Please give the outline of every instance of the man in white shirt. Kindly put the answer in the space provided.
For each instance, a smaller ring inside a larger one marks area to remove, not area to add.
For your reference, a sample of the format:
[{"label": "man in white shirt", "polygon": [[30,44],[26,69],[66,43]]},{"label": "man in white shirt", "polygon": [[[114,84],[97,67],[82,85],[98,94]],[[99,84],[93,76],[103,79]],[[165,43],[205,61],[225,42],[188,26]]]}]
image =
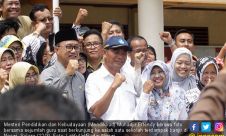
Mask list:
[{"label": "man in white shirt", "polygon": [[102,66],[98,70],[91,74],[89,76],[86,82],[85,88],[85,92],[87,104],[87,108],[90,114],[96,118],[99,118],[105,120],[131,120],[136,119],[136,96],[138,95],[134,88],[133,80],[128,77],[126,73],[122,67],[126,61],[127,56],[127,52],[130,48],[127,42],[121,37],[117,36],[112,36],[114,37],[109,38],[106,42],[104,53],[104,62]]}]

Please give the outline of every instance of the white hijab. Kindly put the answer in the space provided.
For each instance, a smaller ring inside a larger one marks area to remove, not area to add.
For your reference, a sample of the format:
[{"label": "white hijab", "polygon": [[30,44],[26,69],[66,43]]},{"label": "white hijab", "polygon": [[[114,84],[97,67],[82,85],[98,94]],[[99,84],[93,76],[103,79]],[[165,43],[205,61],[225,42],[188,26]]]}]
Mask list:
[{"label": "white hijab", "polygon": [[166,77],[166,78],[163,85],[163,92],[165,92],[169,90],[170,77],[169,76],[169,70],[167,66],[163,61],[157,60],[155,61],[154,61],[145,66],[144,70],[143,71],[141,76],[142,80],[143,83],[148,80],[150,79],[150,75],[153,68],[156,66],[160,67],[163,71]]},{"label": "white hijab", "polygon": [[[184,54],[189,56],[190,61],[192,61],[192,55],[191,51],[186,48],[178,48],[173,52],[170,64],[170,77],[173,85],[175,83],[177,84],[186,91],[194,88],[197,87],[195,77],[189,74],[189,75],[185,77],[181,77],[176,73],[175,68],[175,64],[177,59],[182,55],[184,55]],[[192,66],[192,63],[191,64]]]}]

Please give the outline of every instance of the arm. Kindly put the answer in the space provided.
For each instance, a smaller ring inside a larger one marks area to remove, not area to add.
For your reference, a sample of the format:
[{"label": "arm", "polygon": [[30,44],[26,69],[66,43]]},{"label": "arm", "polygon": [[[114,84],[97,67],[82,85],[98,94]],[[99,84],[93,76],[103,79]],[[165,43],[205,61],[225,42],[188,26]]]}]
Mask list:
[{"label": "arm", "polygon": [[138,103],[135,110],[135,120],[148,120],[148,110],[149,98],[151,94],[152,96],[152,91],[154,87],[154,85],[152,81],[150,80],[148,80],[144,83],[143,88],[143,92],[142,92]]},{"label": "arm", "polygon": [[76,31],[77,36],[80,41],[84,40],[83,39],[83,37],[79,35],[80,31],[81,24],[84,20],[87,15],[88,17],[88,11],[85,9],[80,8],[74,21],[73,22],[72,28]]},{"label": "arm", "polygon": [[[75,73],[77,70],[78,72],[78,60],[69,60],[69,62],[65,71],[63,71],[57,72],[56,67],[55,68],[51,67],[52,68],[47,69],[42,72],[40,77],[44,84],[47,85],[55,87],[55,88],[59,88],[64,89]],[[58,63],[60,62],[55,62]],[[57,74],[60,73],[59,75]]]},{"label": "arm", "polygon": [[146,57],[145,58],[145,53],[141,52],[137,53],[135,55],[134,69],[135,73],[134,72],[135,76],[133,78],[135,79],[132,79],[134,84],[135,90],[136,91],[138,96],[140,96],[141,92],[142,88],[143,90],[142,86],[141,73],[142,70],[141,69],[142,66],[141,66],[143,62],[144,62]]},{"label": "arm", "polygon": [[[100,118],[107,110],[109,106],[114,95],[114,93],[119,86],[125,81],[125,77],[122,75],[118,73],[115,76],[114,80],[110,87],[109,87],[107,91],[104,95],[103,97],[98,100],[88,109],[95,117]],[[87,82],[89,82],[88,79]]]},{"label": "arm", "polygon": [[87,15],[88,17],[88,11],[85,9],[80,8],[74,21],[73,20],[73,25],[77,26],[80,25],[81,25],[81,24],[84,20]]},{"label": "arm", "polygon": [[104,42],[107,40],[109,31],[110,31],[110,29],[112,26],[112,24],[108,22],[102,22],[102,28],[101,35],[103,39],[103,43]]},{"label": "arm", "polygon": [[62,11],[60,7],[56,7],[53,11],[53,15],[56,16],[60,18],[62,17]]},{"label": "arm", "polygon": [[0,69],[0,89],[1,91],[4,86],[8,78],[8,74],[7,71],[1,68]]},{"label": "arm", "polygon": [[172,53],[173,53],[173,52],[177,47],[175,44],[175,42],[172,38],[171,34],[168,32],[163,32],[159,33],[161,40],[168,44],[170,48]]},{"label": "arm", "polygon": [[225,55],[226,51],[226,42],[223,47],[221,49],[219,53],[216,57],[217,58],[223,59]]}]

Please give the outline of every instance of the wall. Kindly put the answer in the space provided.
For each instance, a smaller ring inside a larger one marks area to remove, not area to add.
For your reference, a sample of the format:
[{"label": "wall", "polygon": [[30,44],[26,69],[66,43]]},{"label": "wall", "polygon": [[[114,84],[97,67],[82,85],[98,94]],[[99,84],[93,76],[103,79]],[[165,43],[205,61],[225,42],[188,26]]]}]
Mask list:
[{"label": "wall", "polygon": [[[208,27],[209,31],[209,44],[213,46],[221,46],[226,40],[226,12],[224,11],[199,10],[166,9],[164,11],[164,22],[166,26],[187,26]],[[63,5],[61,7],[63,11],[63,16],[61,20],[61,23],[72,23],[76,16],[79,8],[84,8],[88,9],[89,14],[84,23],[87,24],[101,24],[102,21],[113,19],[117,20],[123,24],[129,24],[129,33],[132,34],[137,34],[138,30],[137,31],[138,26],[137,15],[137,9],[135,8],[130,8],[120,6],[120,7],[108,7],[86,6],[81,6]],[[31,7],[31,5],[25,5],[27,4],[23,5],[22,13],[27,15],[30,11]]]},{"label": "wall", "polygon": [[215,45],[223,45],[223,44],[226,40],[226,12],[224,11],[219,11],[201,10],[165,10],[164,14],[165,24],[165,25],[170,26],[191,26],[196,27],[194,26],[201,27],[208,27],[209,33],[209,44],[214,46]]}]

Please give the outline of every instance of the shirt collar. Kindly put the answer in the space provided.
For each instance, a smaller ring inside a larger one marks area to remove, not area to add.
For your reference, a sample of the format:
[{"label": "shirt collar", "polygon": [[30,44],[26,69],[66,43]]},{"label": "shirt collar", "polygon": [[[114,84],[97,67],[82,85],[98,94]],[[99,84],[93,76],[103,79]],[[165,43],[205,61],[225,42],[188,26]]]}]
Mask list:
[{"label": "shirt collar", "polygon": [[92,65],[88,62],[87,63],[87,68],[92,69],[90,70],[94,71],[98,69],[102,66],[103,62],[103,58],[99,63],[97,69],[94,69]]}]

